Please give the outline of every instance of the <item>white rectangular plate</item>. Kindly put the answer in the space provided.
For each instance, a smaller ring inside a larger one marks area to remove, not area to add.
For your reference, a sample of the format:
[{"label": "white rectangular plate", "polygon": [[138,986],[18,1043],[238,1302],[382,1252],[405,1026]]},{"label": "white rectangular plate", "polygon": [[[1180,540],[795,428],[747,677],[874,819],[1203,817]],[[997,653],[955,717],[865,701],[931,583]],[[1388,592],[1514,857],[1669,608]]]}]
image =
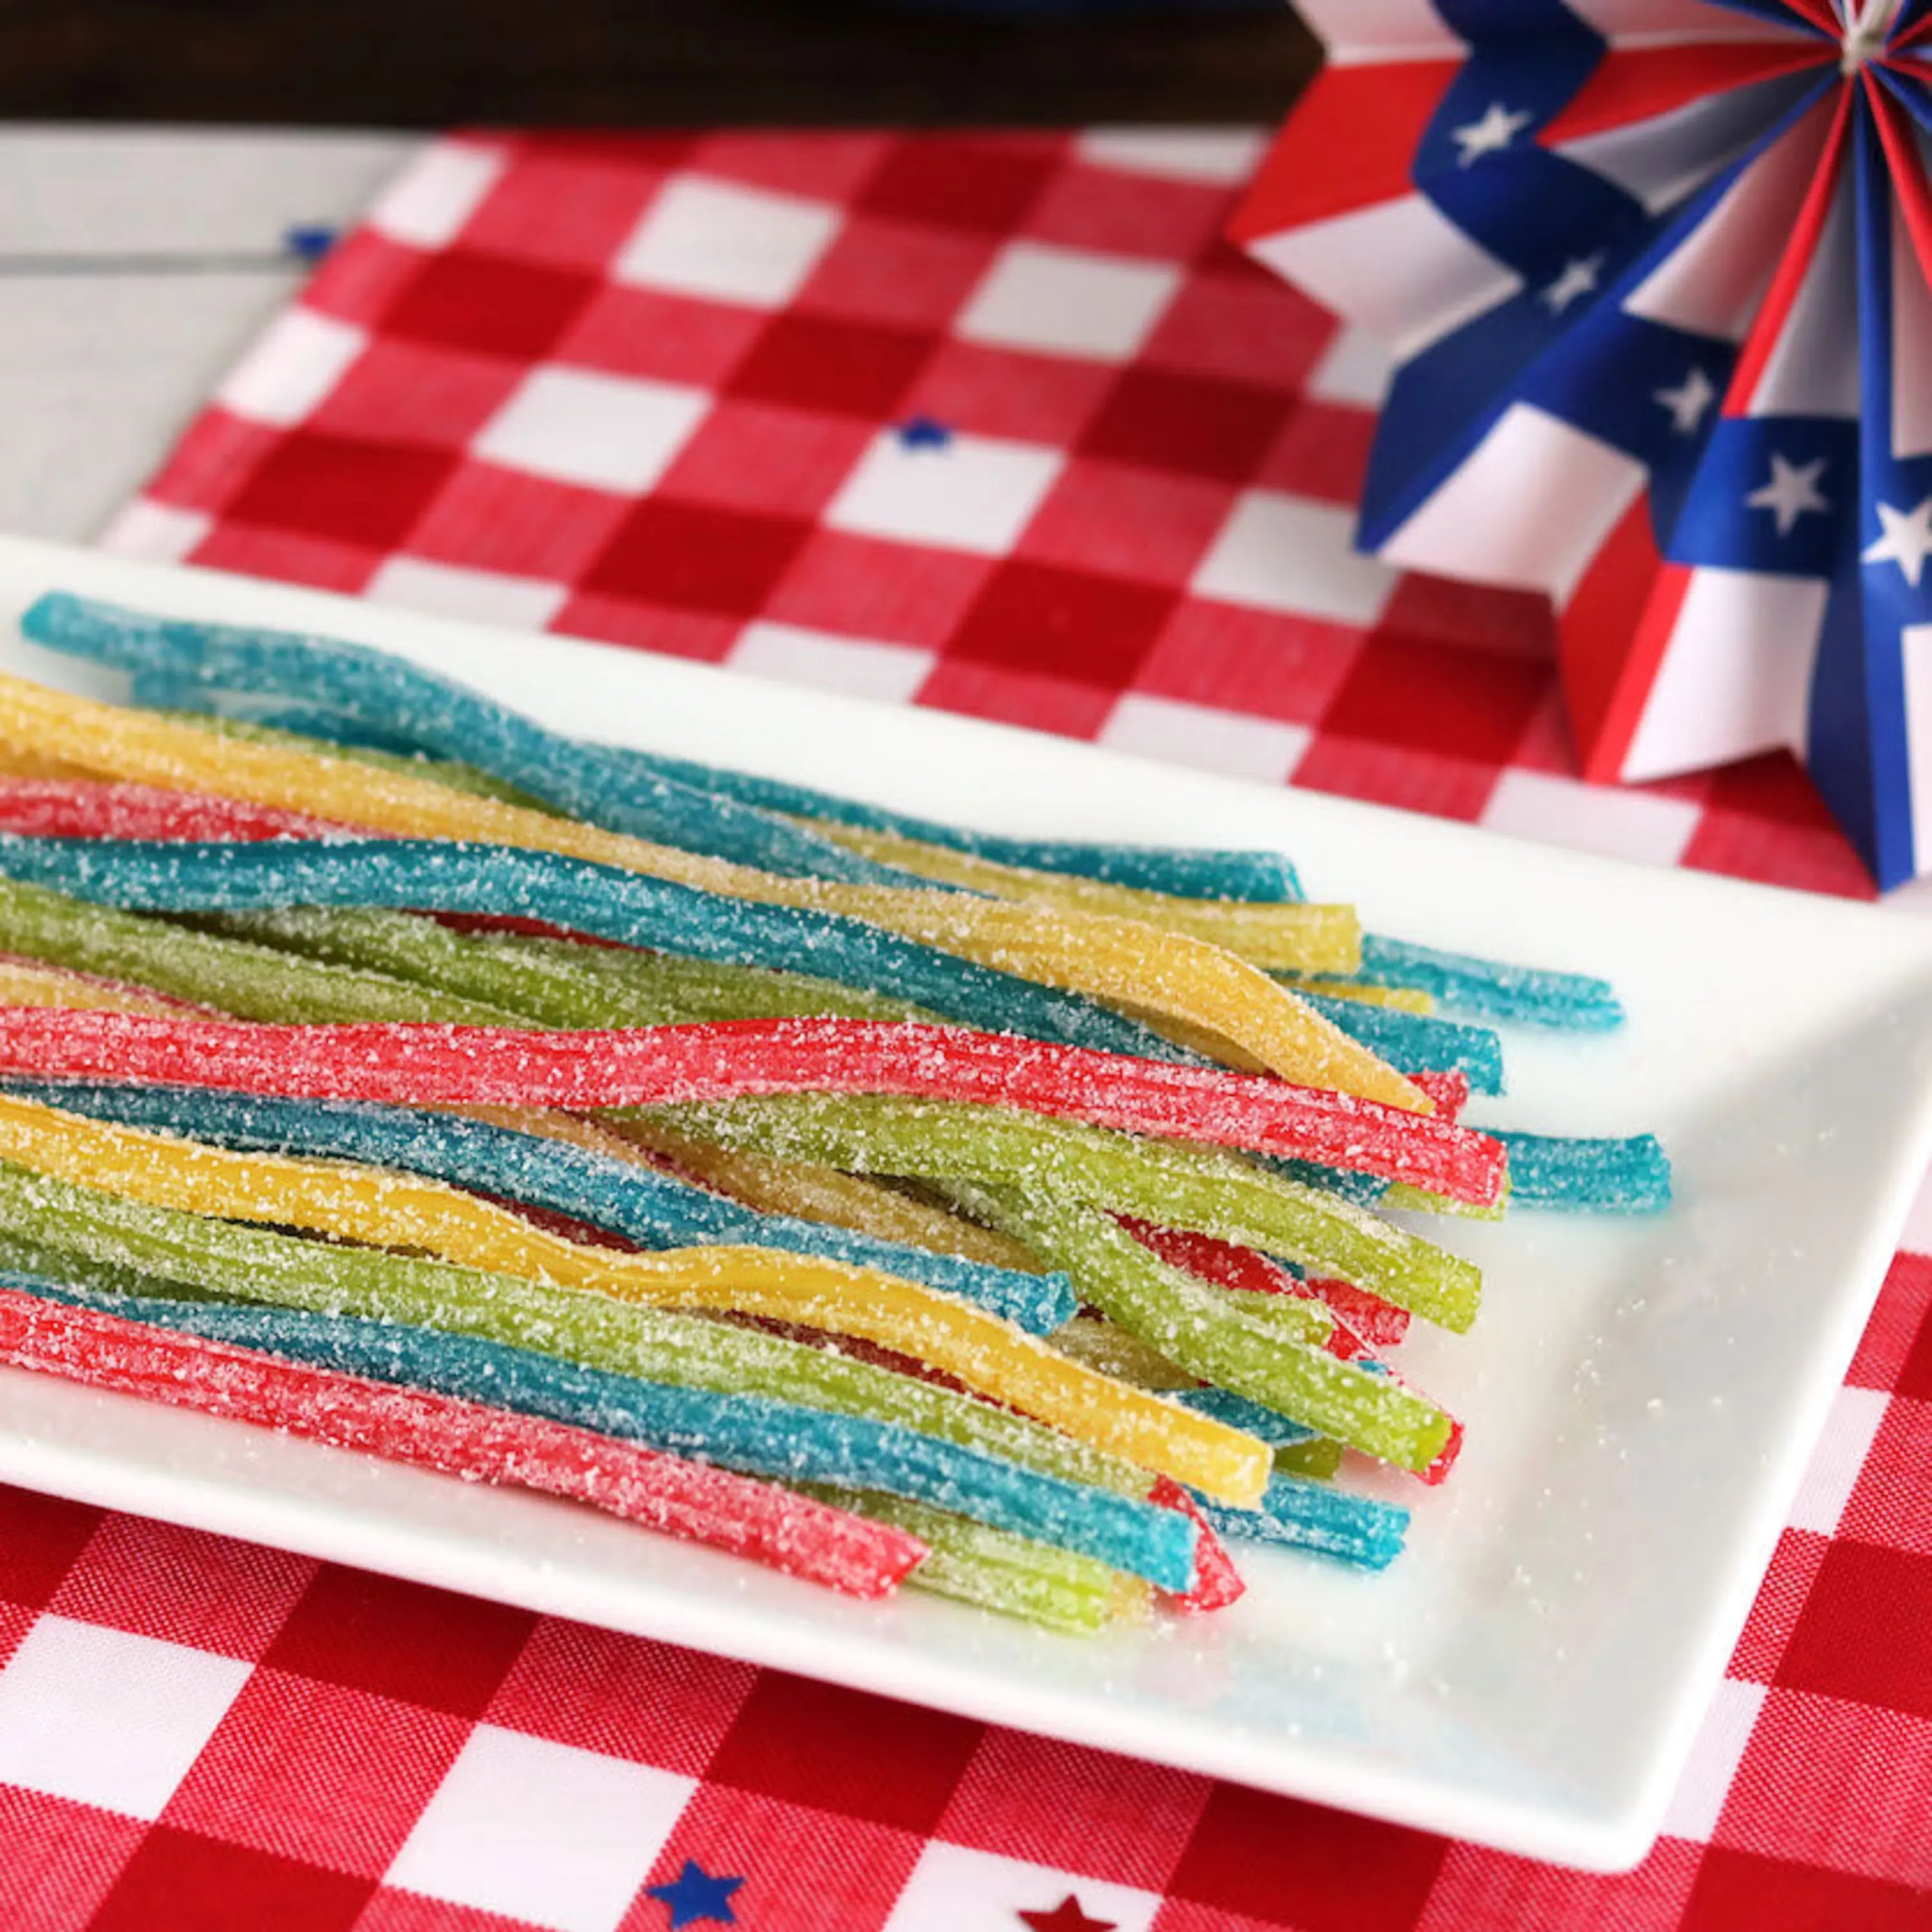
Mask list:
[{"label": "white rectangular plate", "polygon": [[18,642],[13,620],[35,594],[57,586],[168,612],[327,632],[406,653],[566,730],[752,769],[1004,832],[1283,849],[1316,896],[1356,901],[1371,926],[1428,942],[1608,974],[1628,1005],[1628,1028],[1595,1040],[1510,1036],[1511,1096],[1482,1118],[1557,1132],[1660,1132],[1675,1162],[1681,1200],[1667,1215],[1634,1222],[1536,1215],[1439,1231],[1488,1271],[1484,1316],[1470,1336],[1417,1333],[1404,1366],[1466,1420],[1468,1448],[1444,1491],[1388,1485],[1416,1508],[1409,1552],[1384,1576],[1364,1577],[1281,1552],[1250,1552],[1250,1594],[1227,1614],[1076,1642],[919,1596],[862,1606],[558,1503],[463,1484],[13,1371],[0,1373],[0,1478],[1144,1756],[1546,1858],[1616,1870],[1646,1851],[1878,1286],[1932,1144],[1932,927],[1873,910],[1567,853],[1423,818],[1136,761],[1098,748],[926,711],[887,708],[616,649],[493,630],[219,574],[154,569],[50,546],[0,540],[0,668],[116,695],[112,681]]}]

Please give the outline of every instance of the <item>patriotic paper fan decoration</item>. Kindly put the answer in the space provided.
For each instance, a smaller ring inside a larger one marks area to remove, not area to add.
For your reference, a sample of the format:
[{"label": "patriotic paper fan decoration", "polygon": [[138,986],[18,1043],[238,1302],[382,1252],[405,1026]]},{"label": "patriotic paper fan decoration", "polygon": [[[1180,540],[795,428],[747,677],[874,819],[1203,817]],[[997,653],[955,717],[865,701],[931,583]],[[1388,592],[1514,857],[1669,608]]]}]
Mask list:
[{"label": "patriotic paper fan decoration", "polygon": [[1932,29],[1930,0],[1300,0],[1331,58],[1289,121],[1238,219],[1236,236],[1263,261],[1387,342],[1396,362],[1361,502],[1360,545],[1405,567],[1550,591],[1559,610],[1563,682],[1590,777],[1656,778],[1788,745],[1798,751],[1882,885],[1932,871]]}]

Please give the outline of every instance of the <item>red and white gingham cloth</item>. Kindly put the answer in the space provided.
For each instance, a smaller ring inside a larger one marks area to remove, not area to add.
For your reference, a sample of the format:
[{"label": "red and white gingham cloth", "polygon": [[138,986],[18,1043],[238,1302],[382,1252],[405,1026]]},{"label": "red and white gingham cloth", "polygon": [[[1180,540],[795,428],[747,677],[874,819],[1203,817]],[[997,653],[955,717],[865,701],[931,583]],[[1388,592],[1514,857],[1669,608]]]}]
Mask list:
[{"label": "red and white gingham cloth", "polygon": [[[1576,784],[1555,700],[1546,614],[1532,601],[1396,575],[1350,553],[1348,503],[1367,446],[1376,358],[1216,238],[1257,142],[1226,135],[462,139],[428,149],[236,371],[108,540],[116,549],[298,580],[1020,722],[1262,778],[1346,792],[1636,856],[1840,892],[1864,890],[1858,866],[1793,766],[1770,760],[1640,794]],[[1631,1876],[1597,1879],[803,1681],[11,1490],[0,1504],[0,1923],[10,1928],[656,1930],[674,1916],[649,1890],[696,1864],[734,1877],[734,1922],[755,1931],[1388,1932],[1587,1926],[1630,1932],[1901,1932],[1932,1922],[1932,1264],[1900,1256],[1656,1851]]]}]

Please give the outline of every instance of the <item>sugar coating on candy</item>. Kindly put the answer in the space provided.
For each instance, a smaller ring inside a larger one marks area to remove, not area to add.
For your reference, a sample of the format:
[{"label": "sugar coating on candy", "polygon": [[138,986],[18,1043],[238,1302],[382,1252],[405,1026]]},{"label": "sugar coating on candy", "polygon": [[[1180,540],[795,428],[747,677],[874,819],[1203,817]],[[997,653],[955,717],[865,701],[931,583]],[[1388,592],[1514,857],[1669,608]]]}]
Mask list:
[{"label": "sugar coating on candy", "polygon": [[415,1172],[501,1198],[541,1206],[654,1249],[739,1244],[802,1253],[897,1275],[985,1306],[1034,1334],[1050,1334],[1072,1315],[1075,1300],[1064,1276],[1018,1272],[754,1210],[601,1150],[470,1118],[349,1102],[259,1097],[224,1091],[112,1084],[9,1082],[9,1091],[68,1112],[248,1150],[351,1160]]},{"label": "sugar coating on candy", "polygon": [[636,1523],[746,1556],[795,1575],[863,1598],[889,1594],[927,1553],[911,1533],[864,1520],[741,1475],[542,1420],[260,1356],[208,1340],[168,1334],[96,1308],[50,1304],[11,1281],[0,1287],[0,1361],[106,1390],[130,1394],[473,1480],[527,1487],[591,1505]]},{"label": "sugar coating on candy", "polygon": [[1411,1470],[1426,1468],[1446,1438],[1450,1420],[1432,1403],[1398,1385],[1393,1377],[1372,1376],[1238,1312],[1230,1299],[1161,1262],[1108,1215],[1067,1199],[983,1188],[958,1188],[959,1198],[976,1214],[1015,1232],[1070,1275],[1106,1316],[1203,1381],[1236,1391],[1335,1439]]},{"label": "sugar coating on candy", "polygon": [[434,1181],[392,1172],[220,1149],[60,1113],[34,1102],[0,1096],[0,1154],[32,1169],[153,1205],[230,1220],[267,1221],[330,1237],[412,1251],[494,1274],[654,1306],[750,1313],[860,1338],[924,1361],[981,1394],[1060,1428],[1078,1441],[1220,1491],[1253,1480],[1259,1447],[1242,1435],[1075,1364],[1000,1318],[904,1281],[820,1258],[748,1247],[689,1249],[652,1255],[587,1246],[546,1232],[512,1213]]},{"label": "sugar coating on candy", "polygon": [[1018,1271],[1042,1272],[1042,1264],[1022,1244],[963,1218],[942,1205],[908,1195],[888,1184],[818,1163],[734,1149],[677,1132],[661,1118],[610,1118],[598,1130],[628,1146],[634,1158],[656,1162],[767,1214],[795,1217],[892,1242]]},{"label": "sugar coating on candy", "polygon": [[[100,775],[223,794],[418,838],[480,841],[559,854],[752,902],[846,915],[972,963],[1030,977],[1066,992],[1126,1002],[1222,1038],[1282,1076],[1426,1112],[1426,1104],[1397,1072],[1245,962],[1214,946],[1136,920],[1074,912],[1051,912],[950,891],[854,885],[785,877],[458,792],[428,781],[266,746],[219,740],[155,716],[93,703],[10,678],[0,678],[0,742],[74,759]],[[238,847],[240,855],[274,848]],[[1303,962],[1324,970],[1327,959]]]},{"label": "sugar coating on candy", "polygon": [[1258,1510],[1231,1510],[1204,1498],[1196,1498],[1204,1518],[1220,1533],[1236,1540],[1258,1541],[1311,1551],[1367,1569],[1384,1569],[1400,1553],[1412,1514],[1407,1508],[1343,1492],[1291,1475],[1279,1474],[1270,1480]]},{"label": "sugar coating on candy", "polygon": [[1192,1409],[1254,1435],[1277,1451],[1297,1447],[1317,1439],[1316,1431],[1256,1401],[1225,1388],[1202,1387],[1181,1392],[1174,1398]]},{"label": "sugar coating on candy", "polygon": [[[1072,994],[948,956],[855,920],[806,910],[765,906],[550,854],[507,848],[396,840],[242,845],[100,842],[82,845],[0,836],[0,875],[130,911],[236,913],[305,906],[392,907],[536,918],[622,944],[735,964],[790,969],[898,997],[957,1022],[1076,1045],[1163,1058],[1174,1052],[1149,1028]],[[418,989],[418,1000],[446,1008],[452,996]]]},{"label": "sugar coating on candy", "polygon": [[[776,779],[626,748],[599,746],[596,749],[632,770],[770,812],[815,822],[812,828],[824,833],[834,826],[862,828],[972,854],[1001,865],[1063,874],[1178,898],[1272,904],[1298,902],[1304,896],[1292,865],[1280,854],[1258,850],[1196,849],[1014,838],[990,834],[902,814]],[[355,748],[408,755],[425,750],[422,740],[360,715],[314,702],[285,706],[245,692],[213,693],[186,674],[148,669],[135,673],[136,701],[160,709],[232,706],[238,698],[255,724]],[[304,685],[299,694],[306,701],[316,695]]]},{"label": "sugar coating on candy", "polygon": [[1154,1499],[1163,1506],[1184,1514],[1196,1526],[1198,1537],[1194,1582],[1186,1592],[1163,1593],[1166,1606],[1184,1616],[1200,1615],[1225,1609],[1244,1595],[1247,1586],[1229,1552],[1184,1486],[1163,1478],[1155,1486]]},{"label": "sugar coating on candy", "polygon": [[1480,1297],[1480,1273],[1472,1264],[1328,1194],[1308,1188],[1229,1153],[1165,1142],[1131,1138],[1074,1123],[983,1108],[869,1096],[786,1095],[666,1109],[679,1130],[769,1153],[794,1154],[854,1170],[946,1181],[961,1180],[1070,1197],[1162,1226],[1188,1228],[1309,1263],[1319,1273],[1359,1283],[1412,1311],[1460,1330],[1472,1322]]},{"label": "sugar coating on candy", "polygon": [[1624,1015],[1613,989],[1606,981],[1586,975],[1522,966],[1420,946],[1381,934],[1364,935],[1360,976],[1373,982],[1415,987],[1429,992],[1445,1008],[1482,1017],[1567,1030],[1602,1031],[1621,1025]]},{"label": "sugar coating on candy", "polygon": [[1282,856],[1265,851],[1183,848],[1016,838],[987,833],[908,814],[766,777],[642,752],[626,751],[620,755],[672,776],[819,824],[823,830],[837,825],[890,833],[1016,867],[1054,872],[1180,898],[1267,904],[1298,902],[1304,896],[1292,865]]},{"label": "sugar coating on candy", "polygon": [[0,829],[22,836],[128,839],[260,840],[281,837],[324,838],[338,835],[343,829],[304,814],[273,809],[214,796],[169,790],[143,785],[87,780],[56,781],[0,778]]},{"label": "sugar coating on candy", "polygon": [[1461,1072],[1474,1090],[1488,1096],[1502,1094],[1505,1083],[1501,1041],[1490,1028],[1331,997],[1303,987],[1299,995],[1312,1009],[1406,1075],[1438,1069]]},{"label": "sugar coating on candy", "polygon": [[1218,899],[1265,904],[1300,902],[1304,894],[1292,863],[1279,854],[1260,850],[1198,849],[1015,838],[966,829],[758,775],[627,749],[618,755],[652,770],[764,808],[820,824],[886,832],[1013,866],[1062,874],[1184,898]]},{"label": "sugar coating on candy", "polygon": [[560,1421],[790,1483],[817,1480],[866,1483],[1090,1554],[1096,1560],[1179,1589],[1187,1586],[1193,1540],[1128,1492],[1094,1490],[895,1426],[756,1396],[724,1395],[588,1370],[526,1351],[391,1322],[181,1298],[178,1287],[26,1241],[0,1238],[0,1262],[38,1292],[87,1301],[120,1315],[382,1381],[402,1383]]},{"label": "sugar coating on candy", "polygon": [[483,1003],[547,1025],[581,1028],[662,1024],[747,1018],[818,1016],[902,1019],[932,1017],[908,1002],[770,968],[739,966],[627,947],[507,934],[458,932],[433,918],[392,910],[307,907],[264,913],[212,916],[212,928],[227,935],[329,963],[378,973]]},{"label": "sugar coating on candy", "polygon": [[896,1527],[919,1539],[928,1553],[911,1580],[920,1588],[1076,1636],[1090,1636],[1112,1625],[1144,1618],[1149,1606],[1147,1586],[1079,1556],[897,1498],[829,1486],[813,1486],[808,1492],[834,1507]]},{"label": "sugar coating on candy", "polygon": [[293,961],[263,947],[191,931],[4,875],[5,853],[0,850],[0,929],[10,952],[185,1000],[241,1018],[310,1022],[448,1021],[488,1024],[514,1018],[492,1007],[376,974],[312,962]]},{"label": "sugar coating on candy", "polygon": [[465,686],[392,655],[327,638],[158,618],[56,592],[40,598],[20,619],[22,633],[35,642],[123,670],[158,671],[203,686],[296,697],[336,711],[437,755],[476,766],[556,808],[628,834],[777,872],[835,879],[872,880],[894,876],[776,814],[614,760],[598,748],[550,731]]},{"label": "sugar coating on candy", "polygon": [[[845,1354],[700,1316],[650,1309],[496,1274],[362,1249],[338,1247],[148,1206],[0,1162],[0,1232],[72,1252],[92,1262],[187,1282],[224,1298],[371,1317],[504,1342],[616,1372],[727,1394],[758,1394],[813,1408],[888,1420],[1049,1474],[1131,1496],[1144,1496],[1148,1473],[1016,1414]],[[1244,1466],[1230,1499],[1244,1502],[1261,1484]]]},{"label": "sugar coating on candy", "polygon": [[889,832],[836,826],[827,830],[836,842],[911,878],[968,891],[1050,908],[1132,917],[1227,947],[1260,967],[1304,968],[1316,958],[1334,962],[1329,970],[1346,971],[1359,962],[1359,923],[1352,908],[1294,902],[1232,902],[1217,898],[1186,898],[995,862],[948,845],[934,845]]},{"label": "sugar coating on candy", "polygon": [[1606,1213],[1650,1213],[1666,1208],[1672,1198],[1671,1165],[1660,1142],[1649,1133],[1623,1138],[1557,1138],[1507,1130],[1496,1134],[1508,1150],[1512,1205]]},{"label": "sugar coating on candy", "polygon": [[957,1029],[860,1020],[784,1018],[584,1033],[416,1026],[268,1027],[145,1015],[69,1022],[20,1014],[4,1029],[5,1051],[31,1057],[34,1070],[226,1086],[243,1090],[403,1103],[590,1108],[670,1106],[786,1092],[881,1094],[1028,1111],[1169,1139],[1287,1153],[1376,1173],[1481,1205],[1501,1200],[1507,1169],[1499,1144],[1442,1120],[1252,1076],[1145,1062]]},{"label": "sugar coating on candy", "polygon": [[375,1382],[423,1390],[790,1484],[826,1483],[872,1486],[1053,1544],[1171,1588],[1186,1588],[1194,1562],[1195,1538],[1148,1502],[1046,1476],[895,1426],[759,1398],[682,1388],[598,1371],[481,1340],[352,1318],[101,1291],[58,1282],[21,1282],[134,1320]]},{"label": "sugar coating on candy", "polygon": [[143,1014],[162,1017],[206,1014],[208,1010],[174,998],[122,981],[0,953],[0,1004],[61,1010],[98,1010]]}]

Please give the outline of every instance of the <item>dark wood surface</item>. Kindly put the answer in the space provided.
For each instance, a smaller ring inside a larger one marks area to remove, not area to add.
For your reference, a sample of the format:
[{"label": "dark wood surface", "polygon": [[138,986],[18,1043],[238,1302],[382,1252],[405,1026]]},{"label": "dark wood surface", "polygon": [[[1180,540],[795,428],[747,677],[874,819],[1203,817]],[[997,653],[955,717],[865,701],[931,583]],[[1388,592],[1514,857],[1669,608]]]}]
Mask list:
[{"label": "dark wood surface", "polygon": [[1066,124],[1097,122],[1265,122],[1279,116],[1315,63],[1314,44],[1283,4],[1231,10],[1158,8],[1029,22],[880,0],[0,0],[0,117],[423,126],[480,122],[575,124]]}]

